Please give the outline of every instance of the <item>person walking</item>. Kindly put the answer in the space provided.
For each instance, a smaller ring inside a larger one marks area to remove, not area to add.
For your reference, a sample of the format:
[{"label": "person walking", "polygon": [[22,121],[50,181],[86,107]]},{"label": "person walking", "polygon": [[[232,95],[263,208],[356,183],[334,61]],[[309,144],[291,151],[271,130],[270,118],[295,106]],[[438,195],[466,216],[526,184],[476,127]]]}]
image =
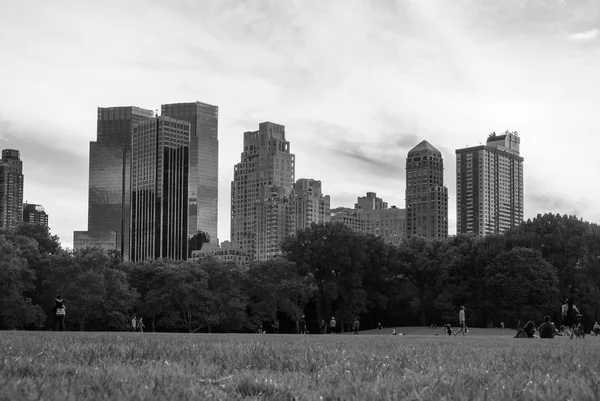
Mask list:
[{"label": "person walking", "polygon": [[462,332],[464,337],[467,334],[468,330],[466,324],[466,320],[465,307],[461,306],[459,313],[459,324],[460,328],[454,335],[455,337],[458,333]]},{"label": "person walking", "polygon": [[378,333],[381,334],[383,330],[383,326],[379,321],[378,323]]},{"label": "person walking", "polygon": [[137,328],[137,317],[134,315],[131,321],[131,327],[133,332],[135,332]]},{"label": "person walking", "polygon": [[276,319],[273,325],[274,334],[279,334],[279,321],[280,320]]},{"label": "person walking", "polygon": [[330,334],[335,334],[336,332],[336,322],[335,317],[332,317],[329,324],[330,330]]},{"label": "person walking", "polygon": [[62,298],[59,294],[54,301],[55,303],[53,308],[54,312],[54,320],[53,331],[65,331],[65,325],[64,321],[66,314],[66,307]]},{"label": "person walking", "polygon": [[325,319],[321,319],[320,326],[320,333],[322,334],[326,334],[326,324],[324,320]]},{"label": "person walking", "polygon": [[143,318],[141,317],[140,316],[137,320],[137,330],[140,332],[144,332],[144,330],[145,326],[143,322]]},{"label": "person walking", "polygon": [[358,318],[355,318],[354,322],[353,323],[353,328],[354,334],[358,334],[360,324]]}]

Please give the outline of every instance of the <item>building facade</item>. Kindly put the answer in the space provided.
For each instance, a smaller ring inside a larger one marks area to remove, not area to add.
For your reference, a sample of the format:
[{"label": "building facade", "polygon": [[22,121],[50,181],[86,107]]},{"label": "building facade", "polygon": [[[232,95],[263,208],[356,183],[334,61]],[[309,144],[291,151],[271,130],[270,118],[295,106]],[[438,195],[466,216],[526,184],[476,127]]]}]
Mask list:
[{"label": "building facade", "polygon": [[200,232],[206,234],[211,244],[218,244],[218,154],[219,150],[218,131],[218,107],[200,102],[165,104],[161,106],[161,115],[185,121],[190,122],[189,169],[189,218],[188,235],[190,239]]},{"label": "building facade", "polygon": [[23,221],[27,223],[35,224],[39,224],[43,225],[47,227],[48,225],[48,216],[46,212],[42,205],[33,204],[25,203],[23,206]]},{"label": "building facade", "polygon": [[322,223],[329,222],[331,218],[330,205],[330,195],[322,195],[322,190],[321,181],[312,179],[303,179],[296,180],[292,193],[293,213],[295,216],[295,223],[292,232],[305,229],[313,223]]},{"label": "building facade", "polygon": [[331,210],[331,222],[340,222],[348,226],[353,231],[366,234],[370,234],[381,237],[386,243],[398,246],[406,236],[406,216],[405,209],[401,209],[394,206],[388,208],[388,204],[376,196],[375,192],[368,192],[366,197],[358,197],[357,202],[354,209],[339,207]]},{"label": "building facade", "polygon": [[20,151],[12,149],[4,149],[2,152],[2,159],[0,159],[0,229],[10,229],[20,224],[23,220],[23,188],[24,178],[22,170],[22,162],[20,159]]},{"label": "building facade", "polygon": [[448,237],[448,189],[444,186],[443,159],[440,151],[424,140],[408,152],[406,163],[406,190],[405,194],[406,214],[406,236],[420,236],[431,239],[443,239]]},{"label": "building facade", "polygon": [[278,236],[269,231],[275,228],[265,226],[264,218],[273,221],[279,221],[280,217],[274,218],[276,213],[283,213],[283,209],[289,208],[289,198],[293,187],[295,172],[295,157],[290,151],[290,144],[285,137],[285,126],[269,122],[259,123],[259,131],[244,132],[244,149],[241,155],[241,161],[234,166],[234,176],[231,186],[231,242],[239,246],[243,254],[259,260],[268,258],[275,246]]},{"label": "building facade", "polygon": [[88,210],[88,231],[74,231],[74,248],[79,249],[88,246],[97,246],[107,249],[114,249],[120,251],[125,260],[129,260],[131,195],[131,141],[133,126],[141,121],[154,117],[154,111],[131,106],[122,107],[98,108],[97,119],[97,140],[90,143]]},{"label": "building facade", "polygon": [[132,137],[131,180],[131,233],[130,256],[131,261],[166,258],[177,260],[188,259],[188,173],[190,134],[190,123],[163,116],[143,121],[134,125]]},{"label": "building facade", "polygon": [[485,145],[456,150],[457,204],[457,233],[472,233],[478,236],[484,236],[492,234],[500,234],[522,223],[524,214],[523,161],[519,151],[520,139],[517,132],[506,131],[502,134],[491,133]]},{"label": "building facade", "polygon": [[192,251],[190,260],[195,261],[206,258],[211,258],[223,262],[231,262],[236,264],[240,267],[247,268],[250,264],[250,257],[244,254],[229,241],[223,241],[220,246],[211,243],[206,244],[200,249]]}]

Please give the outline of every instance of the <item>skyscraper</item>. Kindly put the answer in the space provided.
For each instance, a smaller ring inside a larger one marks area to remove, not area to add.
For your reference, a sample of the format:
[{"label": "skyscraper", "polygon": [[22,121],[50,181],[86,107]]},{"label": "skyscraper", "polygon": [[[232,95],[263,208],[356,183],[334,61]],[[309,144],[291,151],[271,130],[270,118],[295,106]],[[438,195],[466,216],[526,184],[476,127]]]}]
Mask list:
[{"label": "skyscraper", "polygon": [[190,126],[188,122],[162,116],[140,122],[133,126],[131,168],[131,261],[166,258],[181,260],[187,258],[188,230],[188,174],[190,131]]},{"label": "skyscraper", "polygon": [[139,122],[150,118],[154,115],[153,111],[131,106],[129,107],[120,107],[98,108],[97,121],[97,140],[90,143],[89,188],[88,201],[88,231],[74,231],[74,249],[90,246],[99,246],[106,249],[115,249],[121,252],[125,260],[129,260],[130,227],[131,157],[131,138],[133,125]]},{"label": "skyscraper", "polygon": [[310,179],[298,179],[293,187],[292,196],[293,207],[295,210],[295,223],[292,231],[305,229],[313,223],[322,223],[329,222],[331,218],[330,207],[330,195],[322,195],[321,181]]},{"label": "skyscraper", "polygon": [[448,237],[448,192],[443,180],[443,159],[440,151],[424,140],[408,152],[406,163],[406,236],[420,236],[432,239],[442,239]]},{"label": "skyscraper", "polygon": [[218,153],[219,149],[218,134],[218,107],[199,102],[191,103],[165,104],[161,106],[161,114],[170,117],[189,122],[190,126],[190,141],[189,190],[189,219],[188,236],[192,237],[200,231],[207,234],[211,244],[218,244]]},{"label": "skyscraper", "polygon": [[23,221],[27,223],[36,224],[40,224],[48,227],[48,216],[44,209],[42,205],[33,204],[25,203],[23,206]]},{"label": "skyscraper", "polygon": [[4,149],[2,152],[2,159],[0,159],[0,228],[5,229],[9,229],[16,226],[22,222],[23,216],[23,185],[24,177],[22,173],[22,162],[20,159],[20,154],[18,150],[10,149]]},{"label": "skyscraper", "polygon": [[457,204],[457,233],[473,233],[479,236],[485,236],[491,234],[500,234],[520,224],[523,220],[524,211],[523,188],[523,158],[519,154],[520,139],[517,133],[507,131],[502,134],[491,133],[485,145],[456,150]]},{"label": "skyscraper", "polygon": [[[258,242],[259,228],[264,232],[271,229],[264,226],[264,219],[268,214],[272,216],[275,211],[280,212],[289,202],[284,201],[291,195],[295,172],[295,157],[290,152],[290,144],[285,138],[285,126],[268,122],[259,123],[259,131],[244,132],[244,149],[241,155],[241,160],[234,168],[234,178],[231,185],[231,241],[245,254],[257,259],[266,258],[267,252],[258,254]],[[261,245],[261,249],[272,249],[274,245],[268,244]],[[269,242],[277,242],[272,237]]]}]

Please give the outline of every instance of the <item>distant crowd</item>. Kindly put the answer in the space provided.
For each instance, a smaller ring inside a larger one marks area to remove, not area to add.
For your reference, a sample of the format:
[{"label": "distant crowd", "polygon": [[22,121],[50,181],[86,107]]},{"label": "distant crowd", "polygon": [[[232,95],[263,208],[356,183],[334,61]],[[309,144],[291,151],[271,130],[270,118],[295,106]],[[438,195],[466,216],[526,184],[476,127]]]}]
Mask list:
[{"label": "distant crowd", "polygon": [[[518,320],[516,338],[553,338],[557,336],[568,336],[578,338],[585,337],[585,332],[581,320],[582,316],[572,298],[568,298],[562,306],[561,313],[563,325],[558,329],[548,315],[544,316],[542,323],[538,326],[534,321],[530,320],[523,327]],[[61,295],[57,295],[54,300],[53,312],[54,318],[53,331],[65,331],[65,319],[67,308]],[[466,312],[465,307],[461,306],[458,313],[459,328],[455,333],[450,322],[441,327],[447,335],[456,336],[460,334],[466,336],[469,332],[466,322]],[[319,334],[336,334],[338,326],[336,319],[333,315],[328,322],[321,318],[319,325]],[[130,327],[132,332],[144,332],[143,318],[134,315],[131,320]],[[309,334],[305,315],[301,315],[298,321],[298,333],[303,334]],[[359,334],[360,322],[357,316],[351,326],[354,334]],[[277,318],[271,325],[272,333],[279,334],[280,323]],[[600,335],[600,324],[596,321],[592,327],[591,334]],[[261,324],[257,329],[257,333],[265,335],[266,331]],[[383,332],[384,326],[379,321],[377,328],[379,335]],[[404,335],[404,333],[398,333],[395,327],[390,334],[395,335]],[[502,321],[499,328],[504,329],[506,325]],[[437,329],[437,325],[432,325],[431,329]],[[534,335],[538,332],[539,336]]]}]

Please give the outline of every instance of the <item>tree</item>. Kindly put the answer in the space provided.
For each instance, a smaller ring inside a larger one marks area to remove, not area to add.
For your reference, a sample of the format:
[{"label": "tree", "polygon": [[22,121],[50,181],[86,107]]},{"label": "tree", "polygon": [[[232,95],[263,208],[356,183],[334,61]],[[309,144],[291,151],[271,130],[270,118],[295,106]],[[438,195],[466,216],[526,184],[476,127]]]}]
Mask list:
[{"label": "tree", "polygon": [[544,260],[539,252],[526,248],[517,247],[501,253],[485,267],[486,280],[484,290],[485,295],[482,304],[482,311],[489,321],[503,321],[510,322],[516,320],[526,321],[530,320],[539,321],[544,315],[549,314],[560,307],[558,281],[555,268]]},{"label": "tree", "polygon": [[246,308],[247,302],[247,298],[242,290],[241,285],[243,281],[241,272],[235,263],[228,263],[220,262],[212,258],[207,258],[199,262],[199,266],[207,274],[207,297],[206,302],[200,307],[208,332],[212,332],[213,327],[218,326],[226,330],[238,330],[245,326],[247,322]]},{"label": "tree", "polygon": [[32,328],[38,328],[42,327],[46,317],[41,308],[31,303],[31,299],[24,296],[25,292],[33,290],[34,286],[35,273],[27,266],[27,262],[23,255],[22,251],[4,236],[0,234],[0,327],[13,329]]},{"label": "tree", "polygon": [[366,297],[362,288],[362,278],[367,268],[367,245],[364,237],[351,231],[348,227],[341,223],[326,223],[314,224],[285,239],[282,244],[282,250],[286,258],[295,263],[301,276],[307,275],[311,277],[317,289],[317,311],[319,319],[327,319],[331,314],[332,301],[337,301],[336,306],[348,318],[353,315],[360,313],[366,309]]}]

